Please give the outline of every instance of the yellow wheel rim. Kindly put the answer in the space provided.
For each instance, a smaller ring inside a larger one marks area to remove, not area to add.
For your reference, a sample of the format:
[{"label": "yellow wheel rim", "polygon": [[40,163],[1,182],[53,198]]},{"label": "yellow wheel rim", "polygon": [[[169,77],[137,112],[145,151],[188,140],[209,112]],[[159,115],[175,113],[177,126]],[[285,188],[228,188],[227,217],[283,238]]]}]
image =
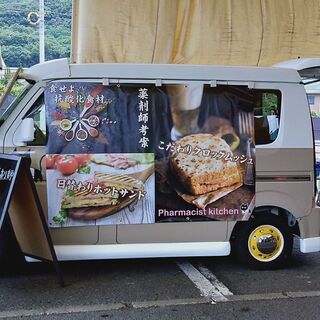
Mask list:
[{"label": "yellow wheel rim", "polygon": [[261,225],[252,231],[249,236],[248,243],[248,248],[251,255],[257,260],[261,262],[269,262],[276,259],[283,251],[284,243],[284,239],[282,234],[279,229],[274,226],[270,225]]}]

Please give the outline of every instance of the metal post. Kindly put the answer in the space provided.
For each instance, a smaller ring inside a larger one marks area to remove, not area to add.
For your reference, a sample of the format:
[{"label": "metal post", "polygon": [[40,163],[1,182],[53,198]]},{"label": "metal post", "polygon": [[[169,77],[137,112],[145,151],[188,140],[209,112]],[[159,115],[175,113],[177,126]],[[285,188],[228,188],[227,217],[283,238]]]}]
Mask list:
[{"label": "metal post", "polygon": [[44,0],[39,0],[39,62],[41,63],[45,61],[45,52],[44,33]]}]

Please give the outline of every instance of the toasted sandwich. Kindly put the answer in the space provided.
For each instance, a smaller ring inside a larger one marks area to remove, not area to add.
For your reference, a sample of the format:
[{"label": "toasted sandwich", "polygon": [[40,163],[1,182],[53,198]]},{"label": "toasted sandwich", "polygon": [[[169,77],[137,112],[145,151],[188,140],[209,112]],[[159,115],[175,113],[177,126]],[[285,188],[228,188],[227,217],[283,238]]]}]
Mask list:
[{"label": "toasted sandwich", "polygon": [[[144,185],[141,181],[126,175],[122,175],[108,174],[99,172],[95,172],[94,177],[95,185],[101,188],[98,192],[93,188],[89,191],[88,189],[82,190],[67,190],[62,198],[61,208],[67,210],[69,216],[76,219],[91,220],[97,219],[115,213],[136,199],[138,195],[139,190],[143,190]],[[120,190],[127,190],[127,193],[120,193]]]},{"label": "toasted sandwich", "polygon": [[185,137],[176,142],[183,148],[185,148],[189,145],[190,152],[176,152],[170,159],[170,165],[173,172],[188,192],[189,191],[192,195],[198,195],[207,193],[224,187],[228,187],[241,181],[241,177],[236,163],[223,157],[220,158],[215,156],[220,152],[225,155],[229,154],[230,159],[233,155],[232,152],[228,144],[222,139],[209,134],[194,134]]}]

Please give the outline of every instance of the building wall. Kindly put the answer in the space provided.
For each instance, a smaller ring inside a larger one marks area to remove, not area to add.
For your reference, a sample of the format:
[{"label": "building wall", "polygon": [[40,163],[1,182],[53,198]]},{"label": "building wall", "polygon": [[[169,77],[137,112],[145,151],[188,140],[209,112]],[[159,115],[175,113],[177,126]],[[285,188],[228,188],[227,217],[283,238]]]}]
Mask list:
[{"label": "building wall", "polygon": [[[320,93],[318,94],[308,94],[308,99],[310,107],[310,110],[315,112],[319,114],[320,117]],[[311,100],[314,100],[314,103],[311,103]],[[315,98],[312,98],[313,97]]]}]

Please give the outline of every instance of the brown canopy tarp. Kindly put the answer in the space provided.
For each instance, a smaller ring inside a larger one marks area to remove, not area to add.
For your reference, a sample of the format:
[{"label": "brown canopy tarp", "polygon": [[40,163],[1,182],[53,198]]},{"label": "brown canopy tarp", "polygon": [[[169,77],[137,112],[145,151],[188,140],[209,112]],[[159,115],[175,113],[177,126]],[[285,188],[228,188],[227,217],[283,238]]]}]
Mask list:
[{"label": "brown canopy tarp", "polygon": [[300,57],[320,57],[320,0],[74,0],[72,42],[72,62],[80,63],[93,62],[165,63],[218,64],[241,65],[256,65],[265,66],[289,59]]}]

